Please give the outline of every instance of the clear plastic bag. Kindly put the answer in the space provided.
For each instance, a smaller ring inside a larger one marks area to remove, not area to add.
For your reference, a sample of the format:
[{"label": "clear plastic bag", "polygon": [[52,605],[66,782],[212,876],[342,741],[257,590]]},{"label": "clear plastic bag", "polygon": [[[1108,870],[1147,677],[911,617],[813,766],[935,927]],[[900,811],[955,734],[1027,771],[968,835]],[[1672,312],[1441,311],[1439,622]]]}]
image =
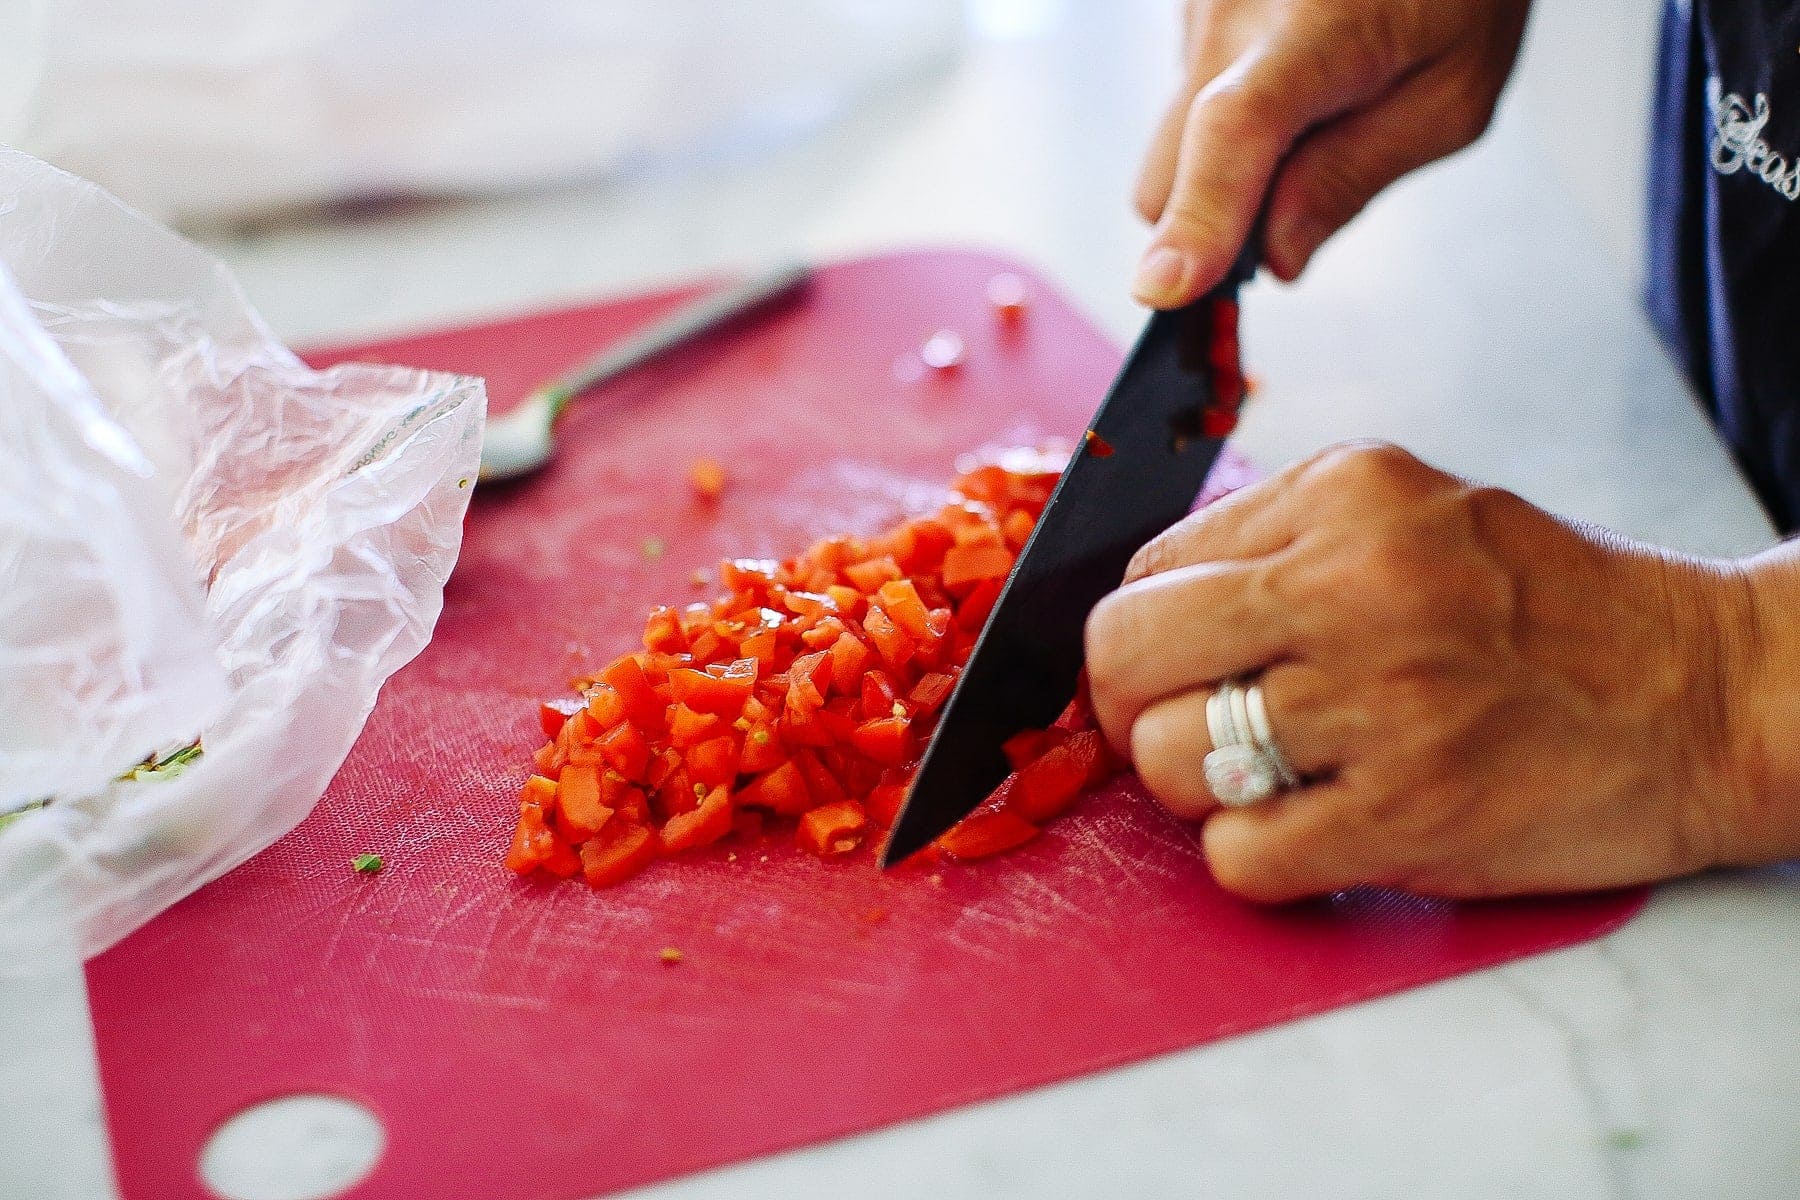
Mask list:
[{"label": "clear plastic bag", "polygon": [[17,152],[0,150],[0,972],[31,968],[54,939],[93,954],[290,830],[313,806],[360,730],[382,682],[423,647],[439,612],[478,460],[486,396],[480,380],[393,367],[349,366],[314,372],[276,341],[218,262],[90,184]]}]

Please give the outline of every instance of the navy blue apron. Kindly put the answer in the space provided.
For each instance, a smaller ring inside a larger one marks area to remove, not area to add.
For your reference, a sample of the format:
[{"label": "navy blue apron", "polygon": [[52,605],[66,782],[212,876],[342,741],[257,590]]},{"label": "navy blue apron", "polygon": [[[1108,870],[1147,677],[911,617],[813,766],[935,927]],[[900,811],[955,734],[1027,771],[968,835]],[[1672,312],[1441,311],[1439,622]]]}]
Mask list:
[{"label": "navy blue apron", "polygon": [[1665,11],[1650,167],[1649,304],[1654,323],[1687,374],[1774,521],[1784,533],[1800,528],[1800,3],[1795,0],[1674,0]]}]

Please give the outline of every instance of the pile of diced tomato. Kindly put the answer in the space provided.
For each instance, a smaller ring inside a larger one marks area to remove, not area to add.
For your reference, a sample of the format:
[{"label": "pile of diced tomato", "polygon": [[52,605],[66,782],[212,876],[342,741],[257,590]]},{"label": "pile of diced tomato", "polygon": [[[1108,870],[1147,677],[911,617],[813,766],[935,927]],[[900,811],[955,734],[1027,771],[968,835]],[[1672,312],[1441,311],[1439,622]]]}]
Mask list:
[{"label": "pile of diced tomato", "polygon": [[[932,728],[1056,482],[1061,463],[1036,453],[1013,452],[956,479],[953,499],[933,515],[904,522],[874,538],[831,537],[787,562],[735,560],[720,568],[725,592],[714,601],[653,610],[639,649],[581,683],[580,695],[540,710],[547,738],[520,796],[519,819],[505,864],[516,872],[583,877],[596,888],[621,882],[654,860],[730,838],[760,839],[771,822],[793,821],[797,844],[820,857],[844,856],[881,835],[896,817]],[[937,845],[958,858],[982,857],[1018,846],[1117,767],[1078,701],[1053,729],[1020,733],[1006,747],[1018,775]]]}]

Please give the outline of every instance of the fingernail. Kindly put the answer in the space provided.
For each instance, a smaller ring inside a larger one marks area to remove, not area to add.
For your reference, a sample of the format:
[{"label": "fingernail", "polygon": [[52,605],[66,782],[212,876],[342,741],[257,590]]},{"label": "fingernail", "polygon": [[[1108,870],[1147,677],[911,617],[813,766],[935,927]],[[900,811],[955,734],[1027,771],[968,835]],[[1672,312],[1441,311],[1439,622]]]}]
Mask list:
[{"label": "fingernail", "polygon": [[1190,259],[1184,252],[1168,246],[1159,246],[1147,253],[1140,264],[1132,285],[1135,297],[1144,304],[1155,307],[1177,304],[1186,299],[1182,288],[1189,274]]}]

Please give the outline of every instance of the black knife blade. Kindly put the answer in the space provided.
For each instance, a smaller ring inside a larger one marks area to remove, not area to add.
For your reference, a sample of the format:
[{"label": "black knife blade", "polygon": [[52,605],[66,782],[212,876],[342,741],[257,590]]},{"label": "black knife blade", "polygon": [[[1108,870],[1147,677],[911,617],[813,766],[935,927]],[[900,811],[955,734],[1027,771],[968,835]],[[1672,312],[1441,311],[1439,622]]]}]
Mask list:
[{"label": "black knife blade", "polygon": [[1236,291],[1255,269],[1248,256],[1219,287],[1186,308],[1153,314],[1089,427],[1092,435],[1073,456],[1022,552],[948,703],[880,857],[884,868],[920,850],[974,810],[1011,771],[1001,746],[1013,733],[1049,725],[1074,697],[1083,663],[1083,632],[1090,610],[1120,582],[1132,556],[1142,545],[1190,511],[1224,443],[1224,436],[1210,436],[1204,415],[1215,398],[1216,371],[1229,369],[1232,387],[1241,387],[1235,359],[1223,367],[1213,361],[1216,305],[1227,303],[1234,323]]}]

